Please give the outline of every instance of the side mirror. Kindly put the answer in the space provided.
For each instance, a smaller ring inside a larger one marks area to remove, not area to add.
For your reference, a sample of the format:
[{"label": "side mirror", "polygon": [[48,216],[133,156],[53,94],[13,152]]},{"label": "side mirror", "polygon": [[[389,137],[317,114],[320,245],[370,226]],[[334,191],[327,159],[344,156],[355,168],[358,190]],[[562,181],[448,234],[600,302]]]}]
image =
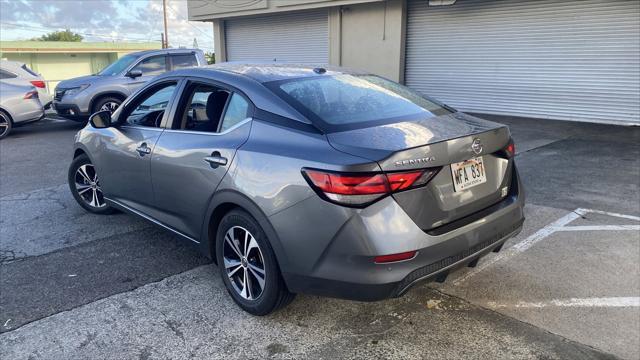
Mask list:
[{"label": "side mirror", "polygon": [[95,128],[107,128],[111,126],[111,112],[108,110],[104,110],[95,113],[90,116],[89,121],[91,125]]},{"label": "side mirror", "polygon": [[132,70],[128,72],[127,72],[125,76],[129,77],[133,79],[137,78],[138,77],[142,76],[142,71],[140,70]]}]

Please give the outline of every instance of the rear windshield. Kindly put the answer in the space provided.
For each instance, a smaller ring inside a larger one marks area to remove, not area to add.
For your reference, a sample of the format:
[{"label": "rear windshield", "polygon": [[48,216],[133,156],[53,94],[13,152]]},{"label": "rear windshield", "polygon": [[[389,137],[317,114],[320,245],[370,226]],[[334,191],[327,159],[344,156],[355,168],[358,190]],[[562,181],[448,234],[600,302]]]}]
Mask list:
[{"label": "rear windshield", "polygon": [[138,56],[132,55],[126,55],[124,56],[108,66],[98,73],[98,75],[107,76],[114,76],[119,74],[123,71],[132,63],[138,58]]},{"label": "rear windshield", "polygon": [[380,123],[412,120],[451,113],[447,108],[400,84],[372,75],[357,75],[342,74],[333,76],[321,76],[279,81],[265,84],[286,101],[309,118],[321,123],[323,130],[335,131],[368,126]]}]

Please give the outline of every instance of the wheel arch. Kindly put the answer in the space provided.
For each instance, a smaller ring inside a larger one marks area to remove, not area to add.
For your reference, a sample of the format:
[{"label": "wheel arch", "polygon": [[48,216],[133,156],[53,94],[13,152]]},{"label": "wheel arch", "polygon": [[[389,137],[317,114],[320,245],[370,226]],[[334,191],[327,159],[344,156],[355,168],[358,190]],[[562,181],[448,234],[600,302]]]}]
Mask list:
[{"label": "wheel arch", "polygon": [[82,155],[86,155],[95,167],[95,163],[93,157],[86,147],[81,143],[76,143],[76,144],[73,151],[73,159],[77,158],[77,157]]},{"label": "wheel arch", "polygon": [[0,107],[0,111],[8,116],[8,120],[13,124],[14,123],[13,116],[10,111],[9,111],[3,107]]},{"label": "wheel arch", "polygon": [[73,158],[75,159],[76,158],[82,155],[86,155],[88,156],[86,152],[81,148],[76,148],[74,152]]},{"label": "wheel arch", "polygon": [[91,99],[89,106],[89,112],[93,113],[95,104],[100,100],[106,97],[115,97],[119,99],[123,102],[127,97],[127,95],[121,92],[117,91],[105,91],[97,94]]},{"label": "wheel arch", "polygon": [[219,224],[225,214],[234,209],[239,209],[247,212],[257,221],[267,236],[276,256],[277,261],[281,271],[287,266],[287,261],[285,253],[278,236],[276,232],[268,218],[254,202],[246,196],[234,190],[223,190],[216,193],[211,202],[207,211],[205,220],[201,234],[201,251],[207,256],[216,261],[215,247],[216,235]]}]

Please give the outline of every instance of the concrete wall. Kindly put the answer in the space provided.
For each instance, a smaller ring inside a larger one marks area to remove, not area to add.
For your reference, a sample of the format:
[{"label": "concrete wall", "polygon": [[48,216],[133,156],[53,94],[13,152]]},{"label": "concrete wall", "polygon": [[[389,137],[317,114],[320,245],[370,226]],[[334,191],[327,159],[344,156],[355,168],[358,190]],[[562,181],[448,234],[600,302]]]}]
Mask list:
[{"label": "concrete wall", "polygon": [[241,0],[188,0],[188,14],[189,20],[195,20],[210,21],[213,19],[220,19],[280,12],[339,6],[370,2],[380,2],[385,0]]},{"label": "concrete wall", "polygon": [[[403,36],[405,4],[404,0],[390,0],[386,2],[363,4],[340,7],[339,11],[333,12],[329,16],[340,16],[340,29],[331,26],[336,20],[330,21],[330,42],[339,41],[338,45],[330,45],[330,49],[339,48],[339,59],[331,57],[331,61],[342,66],[367,70],[395,81],[402,81],[404,70],[403,62],[404,46]],[[339,30],[339,34],[334,32]]]},{"label": "concrete wall", "polygon": [[[406,0],[389,0],[382,2],[378,1],[365,3],[353,2],[347,5],[330,7],[328,11],[329,41],[329,64],[367,70],[395,81],[404,82],[404,38],[406,15]],[[223,18],[212,19],[216,58],[218,62],[227,61]],[[343,2],[330,2],[334,4]]]}]

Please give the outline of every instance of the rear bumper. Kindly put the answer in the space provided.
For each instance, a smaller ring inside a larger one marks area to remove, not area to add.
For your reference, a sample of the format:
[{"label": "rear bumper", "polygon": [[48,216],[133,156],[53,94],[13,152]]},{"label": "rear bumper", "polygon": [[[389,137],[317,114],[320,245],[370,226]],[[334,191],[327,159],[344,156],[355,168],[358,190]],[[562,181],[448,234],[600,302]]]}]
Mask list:
[{"label": "rear bumper", "polygon": [[[291,271],[286,268],[282,269],[286,284],[292,292],[296,292],[363,301],[373,301],[400,296],[416,283],[433,279],[472,262],[504,244],[507,240],[520,232],[524,221],[524,196],[517,172],[514,172],[512,190],[507,197],[490,207],[456,221],[456,226],[433,232],[420,229],[392,199],[386,199],[353,215],[337,229],[334,237],[320,255],[306,267],[302,263]],[[378,255],[397,253],[417,250],[417,255],[411,260],[385,264],[375,264],[373,258]],[[301,219],[307,216],[288,214]],[[284,244],[286,248],[293,245]],[[298,257],[301,250],[298,246]]]},{"label": "rear bumper", "polygon": [[442,259],[440,261],[417,268],[401,280],[396,282],[365,284],[295,275],[290,278],[292,288],[298,292],[359,301],[377,301],[402,296],[413,286],[419,283],[432,281],[441,275],[465,266],[475,260],[481,258],[494,250],[499,248],[510,238],[516,235],[521,231],[523,219],[519,226],[511,233],[494,241],[489,240],[459,253]]},{"label": "rear bumper", "polygon": [[19,126],[40,120],[44,117],[44,110],[38,101],[38,104],[33,104],[30,109],[20,109],[23,111],[13,117],[13,122],[14,126]]}]

